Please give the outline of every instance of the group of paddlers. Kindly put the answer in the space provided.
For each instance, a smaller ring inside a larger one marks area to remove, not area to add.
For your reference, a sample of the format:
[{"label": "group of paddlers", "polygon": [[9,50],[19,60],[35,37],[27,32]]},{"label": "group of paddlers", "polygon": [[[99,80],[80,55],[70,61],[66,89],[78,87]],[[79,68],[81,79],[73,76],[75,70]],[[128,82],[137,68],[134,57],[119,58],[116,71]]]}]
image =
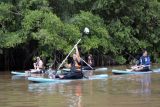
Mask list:
[{"label": "group of paddlers", "polygon": [[[64,67],[70,69],[70,72],[65,73],[60,75],[58,74],[52,74],[52,78],[68,79],[79,79],[83,78],[83,74],[82,70],[92,70],[92,67],[94,67],[94,60],[91,54],[88,55],[87,62],[87,66],[83,66],[83,63],[79,53],[78,47],[76,45],[75,47],[75,51],[77,51],[73,54],[71,63],[66,63],[65,62]],[[36,71],[43,72],[44,65],[42,59],[41,61],[40,57],[37,57],[36,60],[37,60],[36,63],[33,64],[34,68],[32,71],[34,72],[34,70]]]},{"label": "group of paddlers", "polygon": [[[79,53],[77,45],[73,48],[77,51],[73,54],[71,63],[66,63],[65,62],[64,67],[70,69],[70,72],[69,72],[62,74],[52,74],[52,78],[69,79],[79,79],[83,78],[83,74],[82,70],[92,70],[92,67],[94,67],[94,60],[92,55],[90,53],[88,56],[87,62],[87,66],[83,66],[82,60]],[[139,59],[137,64],[136,65],[131,67],[130,71],[135,71],[139,72],[146,71],[150,71],[150,57],[148,55],[146,50],[144,50],[142,55]],[[34,66],[34,70],[37,71],[37,70],[41,72],[43,71],[43,61],[39,58],[41,57],[37,57],[37,62],[33,64]]]}]

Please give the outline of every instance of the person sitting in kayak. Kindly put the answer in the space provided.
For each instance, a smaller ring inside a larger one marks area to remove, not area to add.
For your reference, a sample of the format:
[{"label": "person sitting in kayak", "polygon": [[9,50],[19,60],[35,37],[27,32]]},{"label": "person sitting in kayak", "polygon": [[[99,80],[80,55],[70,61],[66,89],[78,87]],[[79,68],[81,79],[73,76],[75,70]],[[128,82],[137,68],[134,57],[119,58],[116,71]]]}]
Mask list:
[{"label": "person sitting in kayak", "polygon": [[[83,70],[92,70],[92,68],[95,66],[95,63],[94,63],[94,58],[93,58],[92,54],[90,54],[88,55],[87,63],[91,66],[91,67],[88,66],[85,66],[83,67]],[[92,67],[92,68],[91,67]]]},{"label": "person sitting in kayak", "polygon": [[34,68],[35,70],[39,70],[43,69],[43,62],[40,58],[40,57],[35,58],[37,59],[36,63],[33,63]]},{"label": "person sitting in kayak", "polygon": [[140,58],[139,61],[139,65],[138,65],[131,67],[132,69],[132,71],[150,71],[150,57],[148,55],[146,49],[145,51],[144,49],[143,54]]},{"label": "person sitting in kayak", "polygon": [[40,57],[36,57],[36,61],[37,60],[34,64],[33,62],[34,69],[31,69],[30,72],[33,73],[43,73],[44,71],[44,64]]},{"label": "person sitting in kayak", "polygon": [[65,68],[66,67],[70,69],[70,72],[64,75],[57,75],[56,78],[65,79],[79,79],[83,78],[83,76],[81,62],[80,54],[79,53],[77,45],[75,48],[76,50],[76,52],[77,53],[73,54],[73,59],[71,63],[69,64],[65,64]]},{"label": "person sitting in kayak", "polygon": [[44,71],[44,66],[43,61],[39,58],[41,57],[36,57],[36,61],[37,62],[33,63],[34,69],[31,69],[24,72],[29,75],[29,74],[34,73],[43,73]]}]

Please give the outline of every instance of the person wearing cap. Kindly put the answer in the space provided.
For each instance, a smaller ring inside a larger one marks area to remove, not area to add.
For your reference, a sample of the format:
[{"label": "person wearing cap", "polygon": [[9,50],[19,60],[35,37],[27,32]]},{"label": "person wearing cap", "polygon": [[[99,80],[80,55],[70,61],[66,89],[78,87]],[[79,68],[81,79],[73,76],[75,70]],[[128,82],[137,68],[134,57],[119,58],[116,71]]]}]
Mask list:
[{"label": "person wearing cap", "polygon": [[36,60],[37,60],[33,65],[35,70],[39,70],[43,69],[43,61],[39,58],[41,57],[37,57]]},{"label": "person wearing cap", "polygon": [[31,69],[24,72],[28,75],[35,73],[44,73],[44,66],[43,62],[40,57],[36,57],[36,61],[37,62],[33,63],[34,69]]}]

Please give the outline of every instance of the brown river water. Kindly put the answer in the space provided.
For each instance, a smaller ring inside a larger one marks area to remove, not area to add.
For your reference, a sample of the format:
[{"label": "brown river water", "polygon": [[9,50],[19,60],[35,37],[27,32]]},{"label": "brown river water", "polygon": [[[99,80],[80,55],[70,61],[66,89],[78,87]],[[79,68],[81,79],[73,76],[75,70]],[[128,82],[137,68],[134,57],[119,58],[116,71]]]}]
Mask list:
[{"label": "brown river water", "polygon": [[32,83],[27,80],[26,77],[21,77],[13,76],[8,72],[0,72],[0,107],[160,107],[160,73],[147,74],[137,75],[111,75],[111,67],[106,73],[108,73],[110,77],[104,80],[88,80],[84,81],[78,80],[67,83],[61,83],[57,84],[51,83]]}]

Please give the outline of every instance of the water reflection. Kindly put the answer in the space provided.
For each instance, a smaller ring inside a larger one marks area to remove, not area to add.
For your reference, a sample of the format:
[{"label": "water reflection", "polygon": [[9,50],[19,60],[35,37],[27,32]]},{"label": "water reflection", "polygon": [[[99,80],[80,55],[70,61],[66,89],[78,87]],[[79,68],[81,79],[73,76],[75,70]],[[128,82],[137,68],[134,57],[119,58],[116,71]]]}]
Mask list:
[{"label": "water reflection", "polygon": [[71,86],[73,87],[69,86],[67,88],[67,92],[70,92],[64,96],[68,97],[67,98],[68,100],[67,103],[68,101],[68,106],[71,107],[82,107],[82,84],[79,82],[77,82],[76,85]]},{"label": "water reflection", "polygon": [[56,94],[58,92],[61,96],[66,97],[67,101],[67,105],[70,107],[83,107],[81,106],[82,104],[82,83],[80,82],[76,82],[72,84],[55,84],[49,83],[45,84],[47,83],[36,84],[32,83],[33,84],[29,84],[28,89],[31,92],[45,94],[45,93]]},{"label": "water reflection", "polygon": [[[97,99],[97,101],[104,101],[103,103],[105,106],[105,98],[108,98],[108,104],[111,104],[112,101],[110,101],[111,97],[112,99],[115,98],[116,100],[116,97],[113,97],[116,95],[117,97],[124,96],[124,98],[129,95],[144,96],[144,97],[144,99],[148,98],[150,97],[152,93],[151,89],[151,74],[144,74],[142,75],[126,75],[112,76],[110,79],[106,80],[98,80],[92,81],[94,80],[84,81],[78,81],[80,80],[69,82],[71,83],[62,83],[58,84],[50,83],[29,83],[28,86],[28,90],[30,93],[34,93],[42,95],[48,95],[59,96],[63,97],[63,101],[67,103],[66,104],[65,106],[70,107],[83,107],[85,103],[86,105],[86,100],[91,102],[91,100],[93,98],[95,102],[93,102],[91,103],[95,103]],[[98,97],[101,96],[99,95],[103,96],[102,99]],[[145,96],[149,96],[147,97],[145,97]]]},{"label": "water reflection", "polygon": [[[66,101],[68,107],[83,107],[84,101],[83,103],[84,99],[83,100],[84,96],[84,95],[91,96],[92,96],[94,91],[95,91],[95,85],[97,86],[96,88],[99,88],[99,86],[102,90],[99,91],[103,91],[107,89],[105,85],[104,84],[104,80],[97,80],[93,81],[95,80],[84,81],[76,80],[78,81],[73,81],[69,83],[62,83],[58,84],[50,83],[32,83],[28,84],[28,91],[32,93],[37,93],[42,95],[43,94],[49,94],[54,96],[54,95],[58,93],[60,95],[64,97],[65,97]],[[105,82],[106,84],[106,79]],[[99,85],[96,85],[97,84]]]},{"label": "water reflection", "polygon": [[[118,85],[119,83],[118,88],[120,91],[120,92],[124,93],[122,92],[126,93],[127,92],[129,94],[146,95],[150,95],[151,93],[151,74],[143,74],[141,75],[127,75],[117,76],[113,76],[112,81],[112,86],[115,87],[116,87],[117,83]],[[114,87],[112,91],[115,92]],[[118,91],[117,89],[116,91]],[[122,86],[119,86],[120,85]]]},{"label": "water reflection", "polygon": [[146,95],[150,95],[151,93],[151,75],[149,74],[145,74],[147,75],[143,75],[142,78],[141,80],[140,78],[141,88],[139,91],[141,94]]},{"label": "water reflection", "polygon": [[0,75],[0,107],[56,107],[145,107],[149,106],[158,107],[160,106],[159,100],[160,90],[159,79],[160,81],[160,75],[156,73],[156,74],[133,75],[120,75],[112,76],[106,80],[88,80],[80,81],[78,80],[67,83],[32,83],[22,77],[23,78],[17,79],[20,77],[16,77],[15,76],[16,80],[11,80],[11,75],[7,74]]},{"label": "water reflection", "polygon": [[12,75],[11,78],[12,80],[16,80],[25,79],[25,77],[17,75]]}]

